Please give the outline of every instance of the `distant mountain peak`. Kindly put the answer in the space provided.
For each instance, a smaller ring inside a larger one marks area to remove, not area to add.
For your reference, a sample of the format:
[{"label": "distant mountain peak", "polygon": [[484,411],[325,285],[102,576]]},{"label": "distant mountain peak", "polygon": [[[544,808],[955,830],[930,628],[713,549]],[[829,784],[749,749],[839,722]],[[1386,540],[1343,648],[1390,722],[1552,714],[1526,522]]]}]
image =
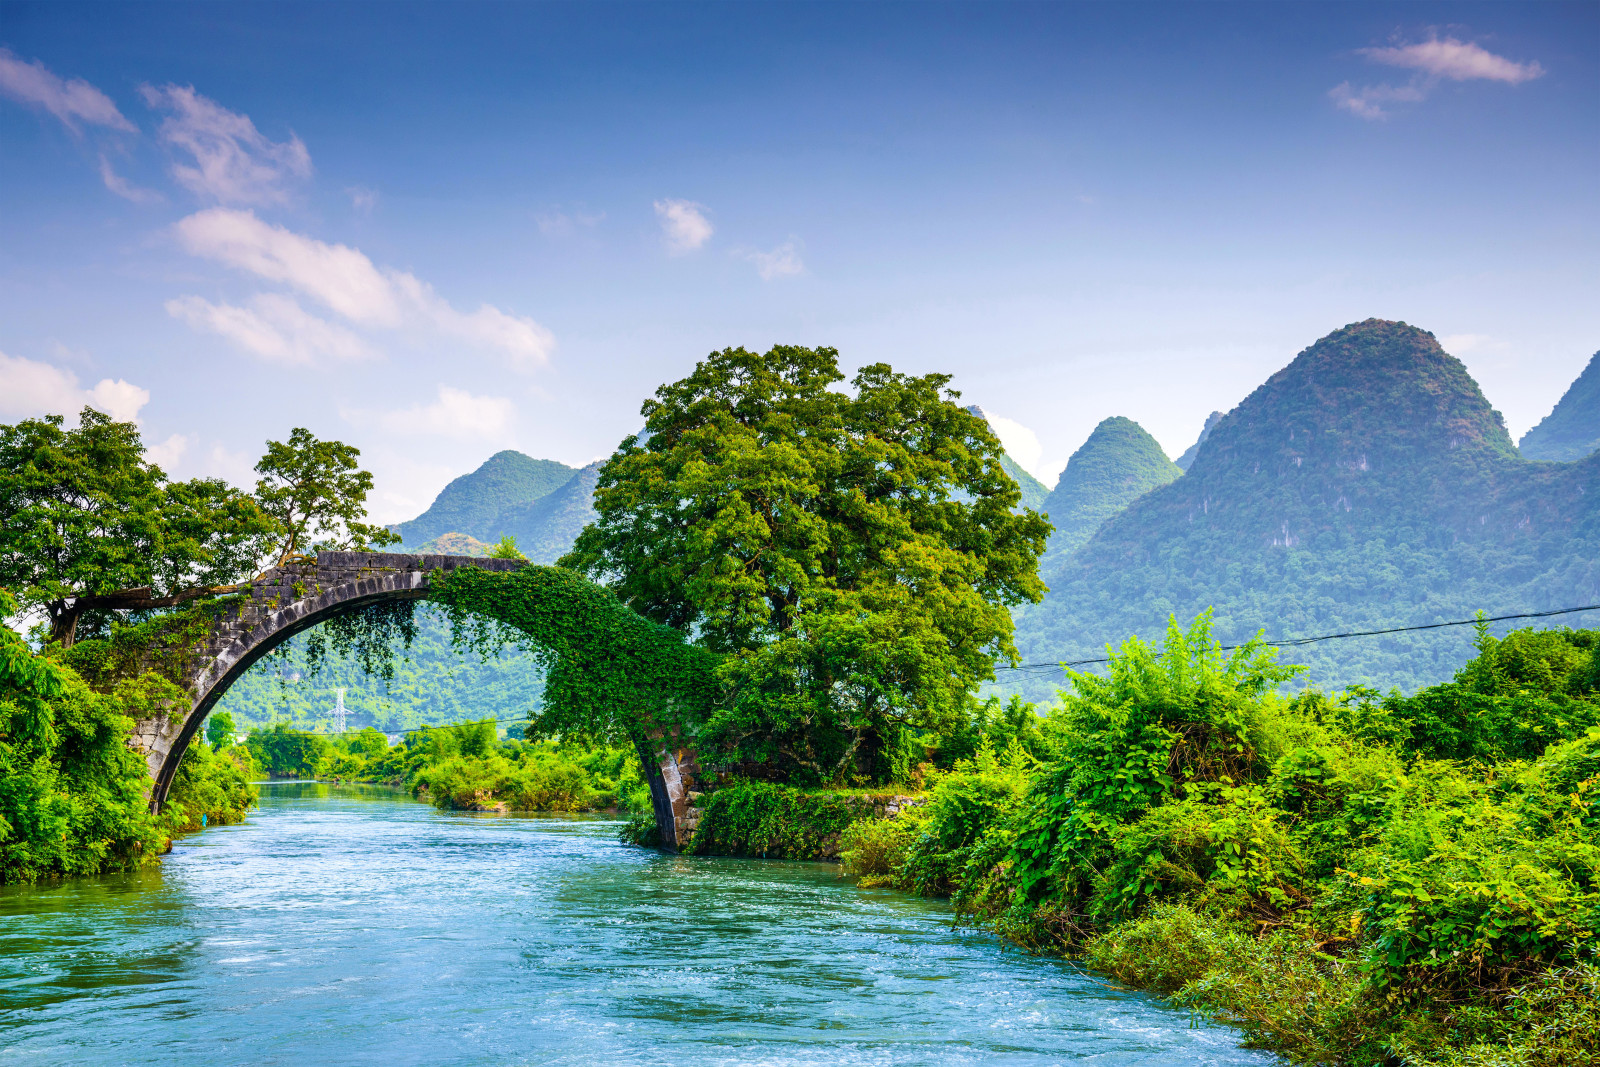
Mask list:
[{"label": "distant mountain peak", "polygon": [[[1039,510],[1049,492],[1047,487],[1006,453],[1002,452],[1000,462],[1003,470],[1017,483],[1021,493],[1020,507]],[[967,411],[992,425],[992,418],[981,406],[974,404],[966,407]]]},{"label": "distant mountain peak", "polygon": [[506,505],[531,502],[549,494],[568,482],[579,472],[575,469],[553,460],[535,459],[515,450],[503,450],[493,455],[472,472],[454,479],[441,491],[427,511],[415,519],[394,525],[406,545],[417,545],[447,533],[463,533],[488,543],[499,539],[500,534],[494,528],[497,517]]},{"label": "distant mountain peak", "polygon": [[1225,412],[1213,410],[1207,418],[1197,440],[1179,457],[1175,461],[1176,465],[1185,471],[1189,469],[1202,444],[1206,441],[1215,425],[1225,416]]},{"label": "distant mountain peak", "polygon": [[1073,453],[1057,484],[1046,499],[1043,507],[1056,529],[1049,543],[1049,553],[1058,556],[1068,553],[1089,539],[1099,525],[1148,491],[1171,482],[1183,473],[1167,456],[1159,444],[1138,422],[1116,415],[1099,422],[1082,446]]},{"label": "distant mountain peak", "polygon": [[1600,352],[1597,352],[1547,416],[1523,436],[1518,449],[1526,459],[1565,462],[1581,459],[1600,449]]}]

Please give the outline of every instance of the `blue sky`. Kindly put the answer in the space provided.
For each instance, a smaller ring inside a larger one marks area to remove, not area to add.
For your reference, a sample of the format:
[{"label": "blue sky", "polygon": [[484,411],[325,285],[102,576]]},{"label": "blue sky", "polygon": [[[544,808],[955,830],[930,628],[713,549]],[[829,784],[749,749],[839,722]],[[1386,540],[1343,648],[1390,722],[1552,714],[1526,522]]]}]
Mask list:
[{"label": "blue sky", "polygon": [[0,4],[0,419],[93,403],[136,419],[171,473],[246,479],[265,442],[299,425],[358,444],[378,479],[373,514],[389,522],[418,514],[442,485],[504,446],[581,465],[639,426],[639,401],[714,348],[792,343],[837,346],[847,367],[883,360],[906,372],[942,371],[996,418],[1010,449],[1049,484],[1100,418],[1128,415],[1178,455],[1214,408],[1227,409],[1319,336],[1372,315],[1430,328],[1466,363],[1518,436],[1547,412],[1600,341],[1600,4],[599,5]]}]

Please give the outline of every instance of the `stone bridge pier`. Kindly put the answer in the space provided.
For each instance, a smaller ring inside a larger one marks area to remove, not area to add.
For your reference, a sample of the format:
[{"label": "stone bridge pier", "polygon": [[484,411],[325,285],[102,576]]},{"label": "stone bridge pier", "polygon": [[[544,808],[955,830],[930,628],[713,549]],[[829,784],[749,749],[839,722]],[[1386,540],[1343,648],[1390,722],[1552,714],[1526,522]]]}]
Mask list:
[{"label": "stone bridge pier", "polygon": [[[506,572],[528,565],[522,561],[430,554],[323,552],[270,569],[238,591],[247,593],[217,614],[205,639],[195,647],[181,682],[190,701],[158,717],[137,722],[129,743],[145,756],[154,784],[149,801],[156,811],[164,802],[181,759],[209,713],[227,689],[257,661],[292,636],[336,616],[388,601],[425,599],[432,573],[464,567]],[[686,844],[696,815],[690,795],[700,771],[692,749],[642,723],[640,753],[650,783],[653,805],[663,847],[674,850]]]}]

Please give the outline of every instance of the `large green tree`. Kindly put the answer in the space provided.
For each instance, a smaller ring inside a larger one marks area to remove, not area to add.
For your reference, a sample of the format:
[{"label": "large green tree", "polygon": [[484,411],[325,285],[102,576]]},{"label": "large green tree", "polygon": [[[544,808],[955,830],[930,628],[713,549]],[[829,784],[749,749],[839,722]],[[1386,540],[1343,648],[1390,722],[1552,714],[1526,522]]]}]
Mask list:
[{"label": "large green tree", "polygon": [[77,428],[67,429],[60,415],[0,426],[0,586],[13,590],[24,612],[41,612],[48,623],[51,639],[69,646],[80,636],[80,621],[88,617],[92,629],[118,611],[163,609],[203,596],[252,573],[275,525],[253,498],[213,478],[171,483],[159,467],[145,460],[137,427],[85,407]]},{"label": "large green tree", "polygon": [[277,522],[276,560],[280,561],[307,550],[330,549],[363,550],[400,542],[400,536],[379,525],[364,523],[366,499],[373,485],[372,475],[358,466],[359,449],[338,441],[322,441],[305,428],[293,428],[288,442],[269,441],[266,453],[254,469],[259,475],[255,499]]},{"label": "large green tree", "polygon": [[937,726],[969,713],[973,693],[999,658],[1015,658],[1009,606],[1040,599],[1044,591],[1035,569],[1051,527],[1034,511],[1013,512],[1020,491],[1001,468],[1002,448],[985,421],[960,407],[945,375],[906,376],[881,363],[864,368],[852,379],[853,396],[831,388],[843,379],[834,349],[779,346],[762,356],[739,348],[713,353],[684,380],[664,386],[642,407],[647,433],[627,440],[601,471],[594,499],[598,515],[562,563],[607,583],[623,601],[648,618],[679,628],[722,657],[723,700],[704,727],[702,743],[776,766],[801,779],[828,780],[850,773],[883,774],[911,730]]}]

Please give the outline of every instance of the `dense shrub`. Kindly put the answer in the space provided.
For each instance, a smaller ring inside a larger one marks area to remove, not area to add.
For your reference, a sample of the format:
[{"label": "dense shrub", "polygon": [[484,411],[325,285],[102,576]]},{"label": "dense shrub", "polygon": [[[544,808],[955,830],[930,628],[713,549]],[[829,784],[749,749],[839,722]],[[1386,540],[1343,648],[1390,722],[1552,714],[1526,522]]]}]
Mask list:
[{"label": "dense shrub", "polygon": [[774,858],[809,859],[835,854],[840,836],[856,818],[860,808],[849,795],[835,792],[811,791],[756,781],[724,785],[703,799],[701,819],[686,850],[690,853]]},{"label": "dense shrub", "polygon": [[1449,683],[1406,697],[1363,690],[1283,696],[1279,686],[1294,673],[1256,643],[1223,655],[1203,615],[1185,632],[1173,625],[1159,650],[1133,640],[1118,651],[1104,677],[1077,675],[1042,730],[1044,764],[967,761],[936,781],[919,829],[860,828],[858,869],[915,892],[950,894],[961,913],[1031,947],[1074,954],[1116,977],[1242,1027],[1251,1039],[1301,1062],[1469,1067],[1600,1062],[1595,962],[1600,896],[1600,709],[1595,686],[1595,632],[1520,632],[1497,641],[1480,628],[1477,656]]},{"label": "dense shrub", "polygon": [[[137,868],[166,849],[171,835],[211,821],[237,821],[256,798],[235,762],[195,745],[178,769],[163,815],[149,815],[147,798],[151,783],[144,759],[126,744],[135,719],[152,717],[187,701],[175,685],[156,674],[106,676],[106,691],[95,691],[73,668],[34,654],[12,631],[0,627],[0,883]],[[14,603],[0,592],[0,616],[14,611]]]}]

